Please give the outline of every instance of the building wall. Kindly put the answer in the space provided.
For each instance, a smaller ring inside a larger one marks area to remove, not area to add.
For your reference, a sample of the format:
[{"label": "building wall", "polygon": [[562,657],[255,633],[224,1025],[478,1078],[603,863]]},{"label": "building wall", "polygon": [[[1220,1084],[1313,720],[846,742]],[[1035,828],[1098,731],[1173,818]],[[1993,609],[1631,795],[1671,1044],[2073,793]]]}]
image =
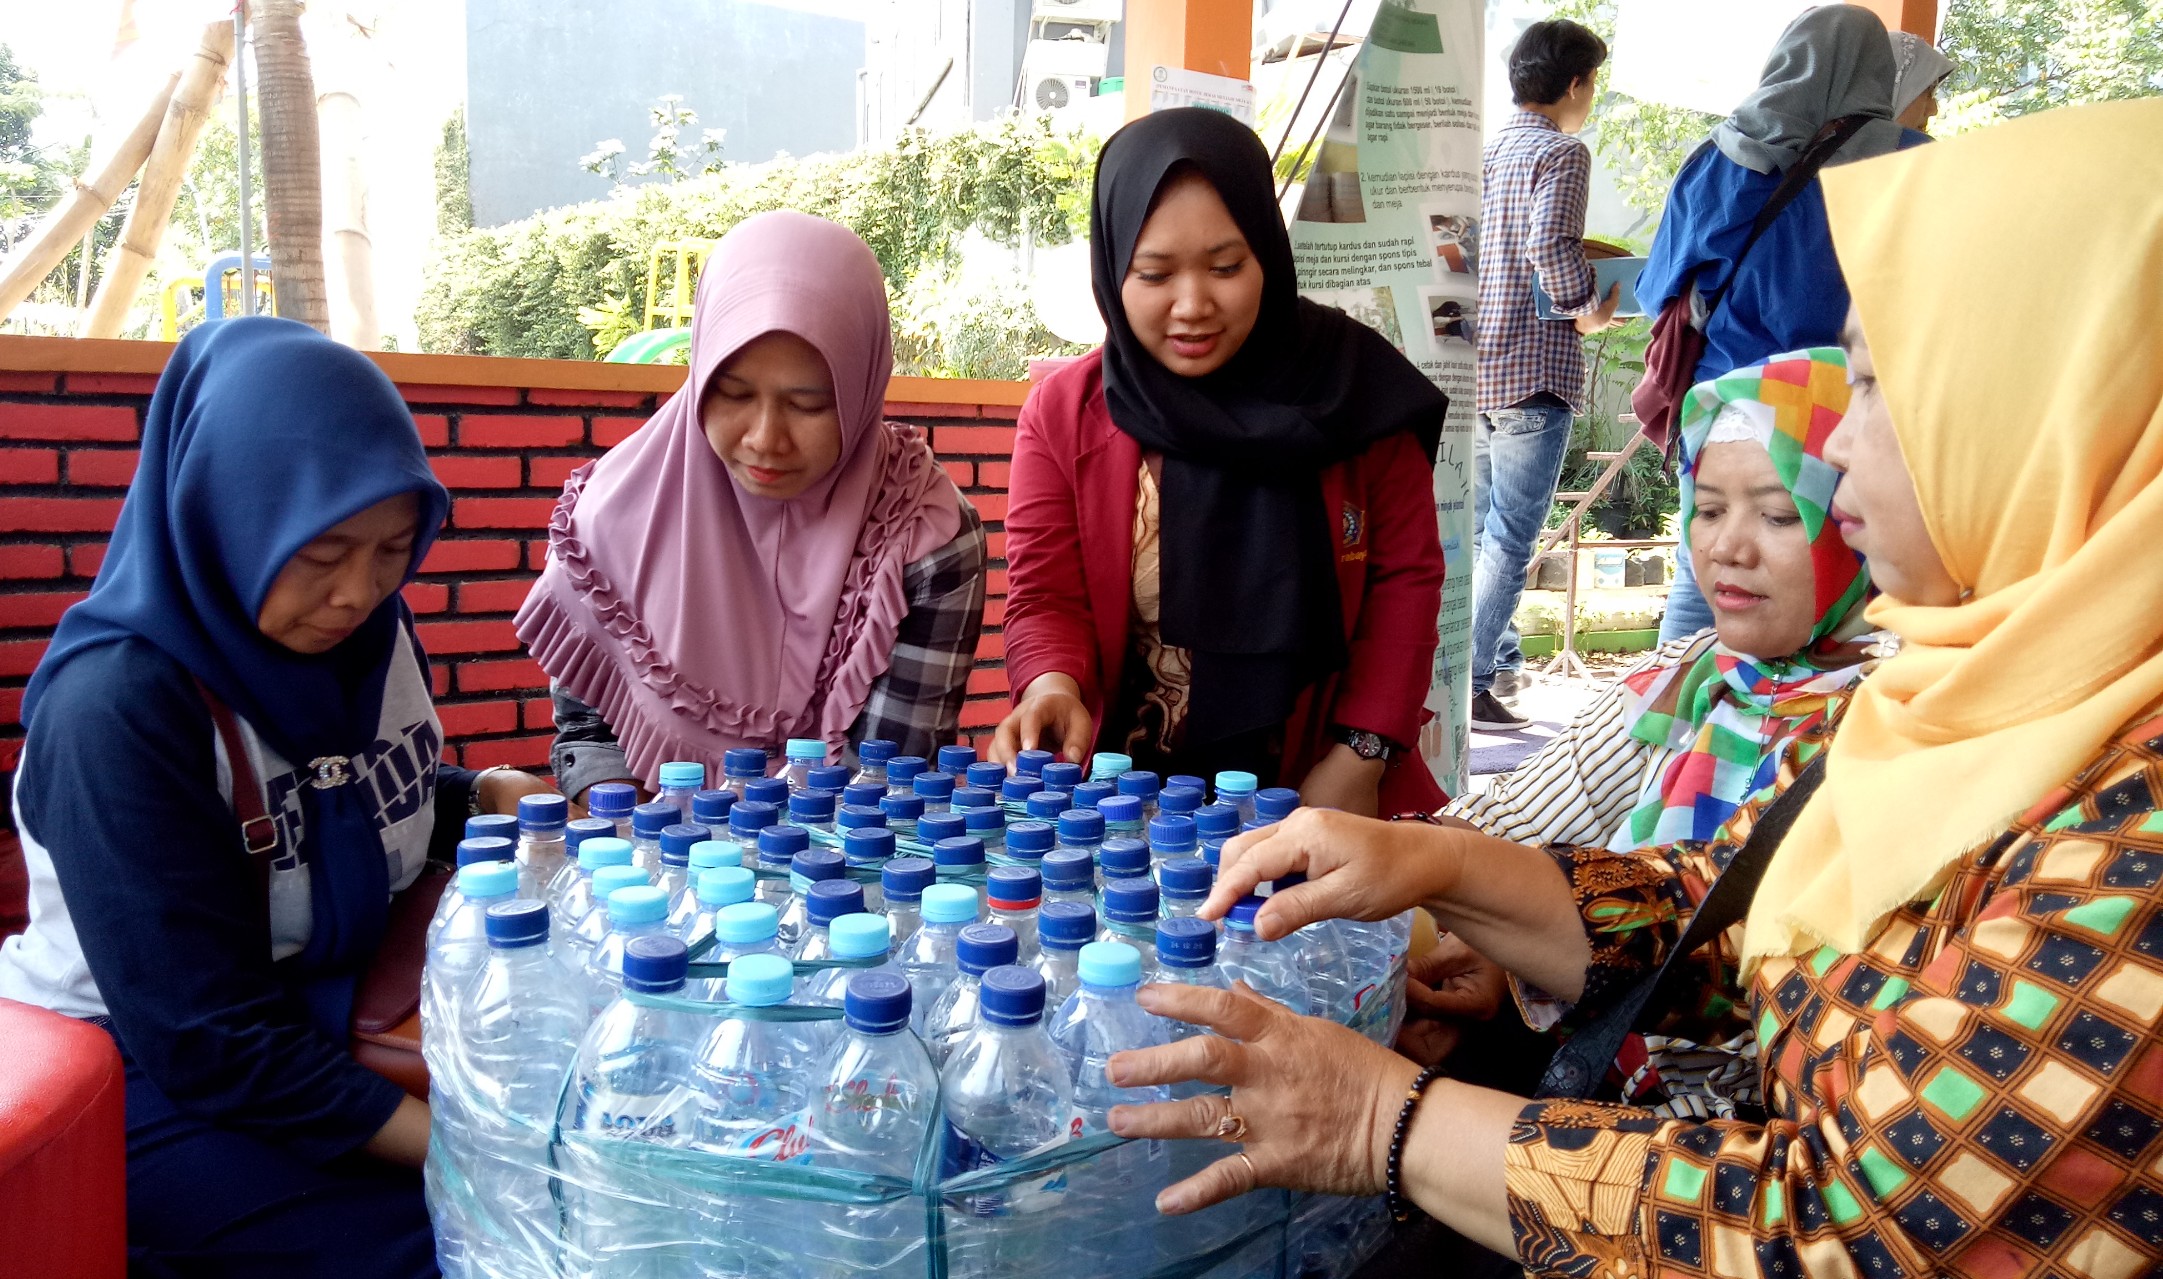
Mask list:
[{"label": "building wall", "polygon": [[[450,522],[406,596],[430,659],[449,757],[468,766],[545,767],[551,730],[545,678],[517,643],[511,620],[545,557],[545,526],[567,473],[628,435],[681,380],[682,371],[572,362],[390,354],[377,357],[411,404],[438,476],[453,493]],[[21,693],[64,609],[89,591],[134,469],[143,417],[168,345],[0,336],[0,774],[11,774],[19,754]],[[899,378],[890,392],[888,416],[925,426],[942,461],[986,521],[992,555],[985,630],[962,719],[963,735],[982,744],[1006,709],[1003,622],[1006,590],[1003,525],[1014,422],[1025,388],[1018,384]]]}]

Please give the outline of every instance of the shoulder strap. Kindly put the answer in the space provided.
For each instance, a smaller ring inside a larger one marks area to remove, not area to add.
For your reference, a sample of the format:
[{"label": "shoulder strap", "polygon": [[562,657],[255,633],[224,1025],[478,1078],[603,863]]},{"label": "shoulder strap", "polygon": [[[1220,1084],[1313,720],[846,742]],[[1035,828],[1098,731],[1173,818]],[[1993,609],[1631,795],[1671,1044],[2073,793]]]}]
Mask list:
[{"label": "shoulder strap", "polygon": [[1544,1097],[1584,1098],[1601,1083],[1627,1037],[1635,1030],[1649,1005],[1657,1013],[1665,1010],[1657,996],[1696,949],[1714,939],[1745,916],[1770,859],[1823,778],[1825,753],[1821,751],[1797,776],[1794,782],[1760,814],[1743,846],[1724,869],[1657,971],[1645,976],[1567,1040],[1551,1059],[1537,1095]]},{"label": "shoulder strap", "polygon": [[263,898],[267,912],[270,863],[279,843],[278,829],[266,809],[261,789],[237,715],[199,678],[195,684],[206,704],[214,726],[226,750],[232,786],[231,805],[240,822],[247,852],[263,888]]},{"label": "shoulder strap", "polygon": [[1703,312],[1708,317],[1716,309],[1738,274],[1743,260],[1761,237],[1839,149],[1867,122],[1868,116],[1852,115],[1831,121],[1821,129],[1795,163],[1786,172],[1753,223],[1751,230],[1729,272],[1727,282],[1703,301]]}]

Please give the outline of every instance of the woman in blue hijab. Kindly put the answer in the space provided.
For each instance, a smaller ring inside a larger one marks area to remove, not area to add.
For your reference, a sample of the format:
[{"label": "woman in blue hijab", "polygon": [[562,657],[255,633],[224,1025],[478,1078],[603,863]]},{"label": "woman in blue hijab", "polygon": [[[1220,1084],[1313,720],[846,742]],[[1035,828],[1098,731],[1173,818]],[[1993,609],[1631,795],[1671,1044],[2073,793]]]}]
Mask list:
[{"label": "woman in blue hijab", "polygon": [[[427,1146],[427,1107],[349,1058],[346,1039],[355,982],[377,951],[392,895],[419,876],[431,848],[451,849],[466,817],[476,775],[444,765],[426,665],[398,593],[424,558],[448,507],[399,392],[369,360],[298,323],[264,318],[204,324],[177,347],[150,403],[137,471],[92,593],[64,616],[24,696],[26,739],[14,800],[32,883],[30,929],[0,949],[0,995],[99,1022],[112,1032],[125,1060],[130,1246],[137,1274],[432,1276],[435,1251],[416,1170]],[[212,699],[230,709],[277,838],[266,859],[251,855],[232,801],[233,761],[213,722]],[[535,781],[520,776],[489,797],[498,808]]]}]

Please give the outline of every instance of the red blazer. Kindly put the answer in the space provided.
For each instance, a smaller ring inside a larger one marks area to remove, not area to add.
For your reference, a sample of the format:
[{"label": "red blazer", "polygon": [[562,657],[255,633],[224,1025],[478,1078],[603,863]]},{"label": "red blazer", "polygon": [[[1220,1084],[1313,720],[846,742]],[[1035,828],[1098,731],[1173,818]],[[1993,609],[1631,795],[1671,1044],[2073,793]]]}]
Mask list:
[{"label": "red blazer", "polygon": [[[1007,670],[1015,699],[1040,675],[1058,671],[1079,681],[1085,703],[1101,726],[1106,696],[1119,688],[1130,623],[1132,539],[1141,445],[1114,425],[1103,394],[1100,350],[1066,366],[1035,386],[1019,415],[1005,528],[1009,592],[1004,624]],[[1306,693],[1288,724],[1281,785],[1296,786],[1331,744],[1330,725],[1368,730],[1409,747],[1417,743],[1433,664],[1445,563],[1439,541],[1430,467],[1412,436],[1399,434],[1377,442],[1361,455],[1324,470],[1320,477],[1331,528],[1338,530],[1337,567],[1349,661],[1345,669]],[[1393,761],[1381,788],[1383,813],[1432,810],[1445,798],[1415,749]]]}]

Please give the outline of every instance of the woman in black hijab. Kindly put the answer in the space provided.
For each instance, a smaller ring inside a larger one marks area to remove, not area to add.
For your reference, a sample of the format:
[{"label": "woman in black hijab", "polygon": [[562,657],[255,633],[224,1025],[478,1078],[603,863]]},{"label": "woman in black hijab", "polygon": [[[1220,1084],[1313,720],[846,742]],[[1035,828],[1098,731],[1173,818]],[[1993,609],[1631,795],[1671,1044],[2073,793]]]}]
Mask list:
[{"label": "woman in black hijab", "polygon": [[1215,111],[1181,109],[1149,115],[1114,134],[1098,161],[1092,217],[1093,287],[1109,331],[1104,347],[1045,379],[1020,414],[1006,527],[1010,590],[1004,633],[1016,707],[1000,727],[994,757],[1053,746],[1078,763],[1093,748],[1131,756],[1137,768],[1204,775],[1231,769],[1300,789],[1308,802],[1359,811],[1426,806],[1440,794],[1418,755],[1443,576],[1430,473],[1447,399],[1375,331],[1301,297],[1266,152],[1252,130]]}]

